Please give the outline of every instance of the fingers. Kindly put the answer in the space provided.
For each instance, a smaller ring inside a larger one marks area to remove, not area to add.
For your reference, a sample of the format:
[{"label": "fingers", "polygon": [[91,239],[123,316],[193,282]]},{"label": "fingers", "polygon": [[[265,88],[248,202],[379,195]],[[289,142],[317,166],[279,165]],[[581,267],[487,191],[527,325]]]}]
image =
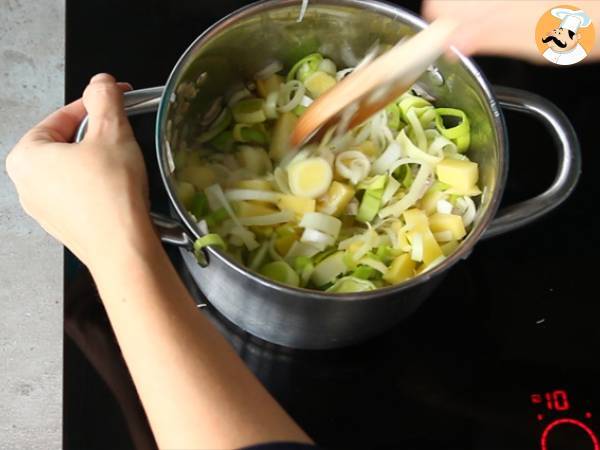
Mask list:
[{"label": "fingers", "polygon": [[30,130],[23,138],[33,142],[67,142],[71,139],[85,115],[85,109],[81,98],[63,107],[51,114]]},{"label": "fingers", "polygon": [[85,141],[91,141],[100,139],[104,142],[116,142],[133,138],[133,133],[126,115],[124,111],[123,100],[123,91],[131,89],[131,85],[116,83],[115,78],[108,74],[99,74],[92,77],[88,86],[85,90],[83,96],[83,103],[88,114],[89,119]]},{"label": "fingers", "polygon": [[[86,109],[82,98],[75,101],[62,107],[58,110],[48,116],[30,130],[21,140],[34,143],[65,142],[70,142],[78,128],[86,113]],[[133,89],[129,83],[115,83],[119,92],[123,92]]]}]

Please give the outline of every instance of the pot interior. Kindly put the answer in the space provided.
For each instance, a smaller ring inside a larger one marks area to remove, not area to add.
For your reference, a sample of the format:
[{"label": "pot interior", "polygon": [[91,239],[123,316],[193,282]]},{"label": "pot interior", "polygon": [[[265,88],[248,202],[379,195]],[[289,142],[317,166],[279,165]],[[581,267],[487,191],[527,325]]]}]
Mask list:
[{"label": "pot interior", "polygon": [[[301,1],[276,0],[257,3],[228,16],[197,39],[184,55],[169,79],[163,104],[159,116],[159,136],[164,136],[173,152],[193,150],[200,146],[194,142],[200,131],[199,125],[215,103],[227,93],[251,79],[259,71],[274,61],[282,62],[286,71],[299,59],[313,52],[319,52],[334,60],[339,68],[355,66],[375,44],[394,45],[403,37],[412,35],[426,24],[412,13],[390,5],[371,1],[312,0],[302,22],[298,22]],[[480,198],[481,207],[473,230],[456,253],[467,252],[490,221],[499,201],[505,169],[505,159],[502,148],[505,141],[502,117],[484,78],[470,61],[457,55],[454,62],[441,58],[419,79],[419,84],[434,100],[435,105],[459,108],[465,111],[471,122],[471,145],[468,156],[480,165],[480,186],[485,192]],[[176,204],[176,208],[197,236],[198,231],[194,221],[180,205]],[[163,167],[168,167],[164,140],[162,146]]]}]

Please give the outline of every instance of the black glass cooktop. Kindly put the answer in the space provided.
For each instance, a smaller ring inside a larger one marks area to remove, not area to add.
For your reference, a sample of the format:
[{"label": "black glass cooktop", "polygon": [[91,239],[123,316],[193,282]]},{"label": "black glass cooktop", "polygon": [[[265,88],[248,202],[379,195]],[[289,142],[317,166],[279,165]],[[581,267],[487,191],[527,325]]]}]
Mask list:
[{"label": "black glass cooktop", "polygon": [[[380,337],[354,347],[333,351],[295,351],[264,343],[235,328],[207,306],[203,311],[212,317],[249,366],[273,394],[318,443],[331,448],[468,449],[598,450],[597,436],[600,432],[600,394],[596,386],[600,375],[600,332],[596,322],[600,312],[593,272],[597,265],[598,223],[594,213],[600,191],[594,172],[600,163],[596,146],[599,66],[549,68],[501,59],[480,59],[480,64],[491,82],[531,90],[554,101],[567,113],[580,137],[585,170],[577,190],[564,206],[534,225],[478,244],[469,259],[458,264],[417,314]],[[139,88],[163,84],[180,54],[197,35],[223,15],[249,2],[235,1],[88,0],[84,2],[67,0],[66,101],[78,98],[91,75],[107,71]],[[156,446],[88,271],[67,250],[65,254],[64,449],[144,449]],[[522,116],[507,114],[512,160],[503,204],[509,204],[541,192],[553,179],[556,159],[551,140],[539,124]],[[153,115],[133,119],[149,167],[153,210],[167,212],[166,199],[156,168],[153,141]],[[200,303],[203,297],[186,274],[177,252],[171,250],[172,260]],[[416,2],[401,2],[405,7],[418,11]]]}]

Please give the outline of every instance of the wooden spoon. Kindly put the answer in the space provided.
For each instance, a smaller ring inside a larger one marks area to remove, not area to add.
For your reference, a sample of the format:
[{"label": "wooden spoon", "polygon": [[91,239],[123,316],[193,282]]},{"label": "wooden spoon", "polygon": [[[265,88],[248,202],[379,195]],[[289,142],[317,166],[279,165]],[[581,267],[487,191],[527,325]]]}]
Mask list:
[{"label": "wooden spoon", "polygon": [[290,142],[292,148],[299,148],[320,135],[328,128],[338,123],[343,119],[348,130],[360,124],[393,101],[412,86],[418,77],[448,48],[450,37],[457,27],[457,22],[439,19],[407,41],[397,45],[371,62],[357,69],[313,102],[300,117],[291,135]]}]

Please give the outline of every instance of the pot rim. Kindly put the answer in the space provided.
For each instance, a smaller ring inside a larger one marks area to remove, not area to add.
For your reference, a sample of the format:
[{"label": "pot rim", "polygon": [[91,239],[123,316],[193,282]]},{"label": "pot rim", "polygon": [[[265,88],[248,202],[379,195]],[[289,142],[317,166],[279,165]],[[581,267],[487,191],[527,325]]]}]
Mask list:
[{"label": "pot rim", "polygon": [[[383,287],[370,291],[355,293],[333,293],[286,285],[276,282],[240,265],[223,251],[210,247],[206,248],[211,258],[216,258],[235,272],[279,293],[299,295],[309,299],[340,301],[354,301],[371,300],[396,294],[437,277],[461,260],[468,257],[495,215],[499,207],[506,182],[508,163],[508,137],[503,113],[487,79],[474,61],[463,55],[452,46],[451,50],[456,56],[458,61],[478,82],[490,111],[493,124],[496,131],[498,151],[498,174],[494,191],[490,192],[491,198],[488,206],[477,226],[472,230],[453,253],[433,268],[397,285]],[[237,22],[258,13],[300,4],[301,0],[262,0],[235,10],[216,22],[199,35],[186,49],[176,63],[169,76],[162,95],[158,109],[155,133],[155,144],[160,174],[172,207],[184,225],[187,232],[196,239],[201,236],[197,226],[176,198],[170,175],[167,170],[165,137],[166,133],[166,112],[172,95],[175,91],[175,83],[192,51]],[[313,4],[364,8],[382,15],[399,19],[419,30],[427,27],[427,22],[412,12],[400,6],[379,0],[313,0]]]}]

